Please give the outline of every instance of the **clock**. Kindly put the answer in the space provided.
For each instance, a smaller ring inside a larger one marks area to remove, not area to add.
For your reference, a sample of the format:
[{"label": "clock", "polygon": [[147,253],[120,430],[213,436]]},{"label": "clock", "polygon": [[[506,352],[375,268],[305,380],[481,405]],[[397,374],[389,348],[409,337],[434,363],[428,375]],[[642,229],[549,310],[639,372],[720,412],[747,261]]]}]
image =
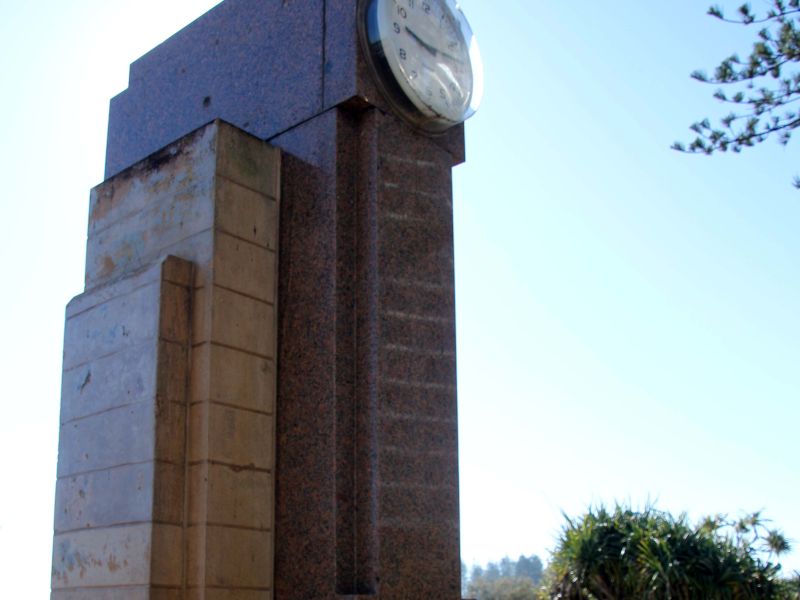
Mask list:
[{"label": "clock", "polygon": [[466,120],[476,111],[482,96],[482,66],[477,44],[467,20],[455,0],[362,0],[360,12],[360,37],[371,69],[380,89],[393,109],[416,127],[432,133],[441,132]]}]

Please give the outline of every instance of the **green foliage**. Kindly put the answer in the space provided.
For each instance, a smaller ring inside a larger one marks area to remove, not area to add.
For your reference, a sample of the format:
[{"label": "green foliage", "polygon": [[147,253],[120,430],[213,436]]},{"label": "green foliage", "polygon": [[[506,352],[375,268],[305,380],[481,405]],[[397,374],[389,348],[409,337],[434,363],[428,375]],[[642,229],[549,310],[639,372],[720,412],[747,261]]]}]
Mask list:
[{"label": "green foliage", "polygon": [[[790,141],[793,130],[800,125],[800,112],[795,104],[800,98],[800,71],[797,66],[800,59],[800,0],[768,0],[768,9],[762,14],[755,13],[747,2],[739,7],[736,18],[727,18],[722,8],[715,5],[708,10],[708,14],[723,21],[758,27],[758,33],[749,54],[743,59],[736,53],[722,60],[711,76],[702,70],[691,74],[695,80],[719,86],[713,97],[732,109],[714,126],[707,117],[695,123],[690,127],[697,136],[688,145],[680,142],[673,143],[673,148],[682,152],[709,154],[731,150],[738,153],[745,147],[751,147],[764,141],[769,137],[776,136],[782,145]],[[800,178],[795,178],[795,186],[800,188]]]},{"label": "green foliage", "polygon": [[492,581],[483,578],[470,582],[467,591],[467,597],[479,600],[536,600],[537,587],[530,579],[522,577],[501,577]]},{"label": "green foliage", "polygon": [[780,565],[769,560],[789,550],[789,543],[780,532],[768,528],[758,513],[733,521],[720,516],[704,519],[698,526],[692,526],[684,514],[677,518],[650,507],[638,512],[618,505],[612,512],[601,506],[574,520],[568,518],[547,571],[539,598],[570,600],[599,600],[646,599],[685,600],[701,598],[707,600],[788,600],[797,598],[797,581],[790,582],[779,579]]},{"label": "green foliage", "polygon": [[479,565],[473,566],[466,585],[463,589],[464,597],[479,600],[535,600],[538,587],[541,581],[543,572],[543,565],[539,557],[533,555],[529,557],[521,556],[515,561],[506,556],[498,563],[490,562],[485,568]]}]

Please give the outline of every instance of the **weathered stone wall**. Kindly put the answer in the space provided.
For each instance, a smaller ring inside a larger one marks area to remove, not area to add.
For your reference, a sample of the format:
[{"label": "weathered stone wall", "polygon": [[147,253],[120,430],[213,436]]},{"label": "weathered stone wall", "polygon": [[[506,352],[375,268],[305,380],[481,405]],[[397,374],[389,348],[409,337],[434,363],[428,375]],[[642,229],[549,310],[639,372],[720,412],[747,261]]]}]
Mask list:
[{"label": "weathered stone wall", "polygon": [[273,583],[276,341],[276,285],[280,152],[222,122],[214,122],[104,182],[92,192],[87,250],[86,293],[72,301],[67,313],[53,571],[53,598],[151,598],[270,598]]}]

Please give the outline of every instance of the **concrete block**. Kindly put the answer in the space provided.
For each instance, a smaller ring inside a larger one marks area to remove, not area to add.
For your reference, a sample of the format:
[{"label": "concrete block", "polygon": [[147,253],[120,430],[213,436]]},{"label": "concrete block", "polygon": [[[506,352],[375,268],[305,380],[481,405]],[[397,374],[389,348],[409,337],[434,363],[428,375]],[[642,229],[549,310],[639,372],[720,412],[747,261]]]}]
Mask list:
[{"label": "concrete block", "polygon": [[148,285],[159,282],[162,278],[162,267],[157,262],[127,274],[123,277],[107,282],[101,286],[94,287],[82,294],[72,299],[68,304],[65,318],[69,319],[97,306],[104,304],[112,299],[123,296]]},{"label": "concrete block", "polygon": [[62,379],[62,394],[61,419],[63,423],[125,405],[152,400],[155,396],[156,370],[156,356],[152,349],[154,345],[150,339],[113,354],[64,371]]},{"label": "concrete block", "polygon": [[155,459],[155,407],[148,403],[139,403],[115,409],[62,425],[60,430],[59,447],[58,478],[64,477],[92,471],[107,469],[121,465],[147,462]]},{"label": "concrete block", "polygon": [[55,529],[57,533],[72,531],[79,529],[100,528],[123,523],[140,523],[152,519],[152,493],[155,477],[155,463],[151,462],[137,465],[129,465],[107,470],[60,478],[56,485],[56,504],[59,508],[55,516]]},{"label": "concrete block", "polygon": [[216,123],[197,130],[123,172],[107,180],[92,190],[90,201],[89,234],[94,236],[114,224],[129,218],[155,204],[164,204],[176,199],[205,196],[208,183],[213,180],[216,165],[215,146],[218,133]]},{"label": "concrete block", "polygon": [[156,337],[158,333],[158,316],[159,284],[149,284],[124,295],[115,297],[86,311],[67,319],[65,330],[64,369],[67,370],[95,359],[107,356]]},{"label": "concrete block", "polygon": [[153,520],[178,525],[182,523],[183,511],[184,467],[168,464],[151,462],[135,465],[127,465],[107,470],[60,478],[56,486],[56,504],[60,509],[55,516],[55,531],[60,533],[81,529],[100,528],[122,524],[142,523]]},{"label": "concrete block", "polygon": [[181,241],[213,227],[214,216],[213,197],[213,179],[208,179],[203,188],[186,192],[185,196],[170,196],[163,201],[150,203],[143,209],[95,234],[90,234],[87,244],[86,288],[92,288],[122,274],[139,269],[163,256],[166,248],[170,254],[180,255],[174,248]]},{"label": "concrete block", "polygon": [[54,547],[52,588],[57,589],[76,587],[84,587],[126,585],[147,585],[150,581],[150,570],[152,534],[150,525],[144,524],[132,526],[78,531],[56,535],[54,539]]}]

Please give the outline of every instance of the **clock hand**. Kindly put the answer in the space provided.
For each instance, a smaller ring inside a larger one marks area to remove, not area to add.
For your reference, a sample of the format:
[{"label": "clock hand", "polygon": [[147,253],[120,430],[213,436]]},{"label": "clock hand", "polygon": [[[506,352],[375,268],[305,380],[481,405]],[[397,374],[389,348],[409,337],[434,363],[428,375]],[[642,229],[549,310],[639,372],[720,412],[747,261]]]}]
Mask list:
[{"label": "clock hand", "polygon": [[423,39],[407,26],[405,28],[406,32],[410,35],[424,48],[435,57],[438,53],[439,54],[459,63],[463,63],[462,60],[448,53],[438,49],[425,41]]},{"label": "clock hand", "polygon": [[430,53],[434,56],[438,55],[438,50],[434,47],[427,43],[408,27],[405,27],[406,32],[410,34],[418,43]]}]

